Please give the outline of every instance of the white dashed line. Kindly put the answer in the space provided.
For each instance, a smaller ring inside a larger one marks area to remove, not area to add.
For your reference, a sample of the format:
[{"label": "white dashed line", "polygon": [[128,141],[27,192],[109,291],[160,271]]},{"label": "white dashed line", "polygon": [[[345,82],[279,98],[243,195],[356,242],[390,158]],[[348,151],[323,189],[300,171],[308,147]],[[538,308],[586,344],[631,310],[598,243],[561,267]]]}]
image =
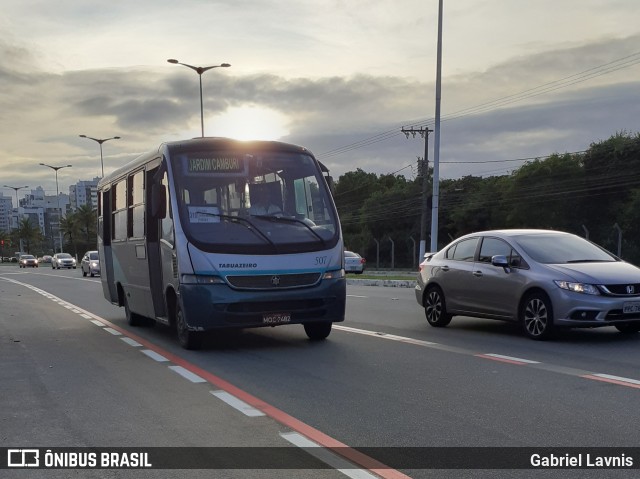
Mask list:
[{"label": "white dashed line", "polygon": [[141,350],[141,352],[157,362],[165,362],[169,361],[167,358],[154,351],[146,349],[145,350]]},{"label": "white dashed line", "polygon": [[122,334],[122,333],[114,329],[109,327],[105,327],[104,330],[115,336],[121,336]]},{"label": "white dashed line", "polygon": [[507,362],[515,363],[520,364],[540,364],[540,362],[536,361],[513,357],[498,354],[490,353],[480,354],[476,355],[478,357],[483,357],[489,359],[503,360]]},{"label": "white dashed line", "polygon": [[296,432],[289,433],[281,433],[280,436],[295,446],[302,448],[308,453],[323,462],[329,465],[343,474],[353,479],[376,479],[378,477],[362,469],[354,469],[353,464],[343,458],[338,456],[329,450],[308,439],[304,436]]},{"label": "white dashed line", "polygon": [[86,319],[87,319],[91,320],[92,318],[92,317],[84,313],[80,313],[80,316]]},{"label": "white dashed line", "polygon": [[192,382],[195,383],[202,383],[207,381],[199,376],[189,371],[181,366],[169,366],[169,370],[170,369]]},{"label": "white dashed line", "polygon": [[363,335],[377,337],[390,340],[412,344],[423,346],[432,346],[438,344],[431,342],[405,337],[388,334],[379,332],[364,330],[343,326],[335,325],[334,323],[333,328],[344,331]]},{"label": "white dashed line", "polygon": [[91,320],[91,322],[97,326],[102,327],[106,326],[105,325],[105,324],[97,320]]},{"label": "white dashed line", "polygon": [[219,390],[220,391],[210,391],[213,395],[217,397],[232,407],[249,417],[253,417],[266,416],[263,412],[251,406],[243,401],[239,399],[227,392]]},{"label": "white dashed line", "polygon": [[143,345],[131,338],[127,337],[124,337],[119,339],[133,347],[140,347]]}]

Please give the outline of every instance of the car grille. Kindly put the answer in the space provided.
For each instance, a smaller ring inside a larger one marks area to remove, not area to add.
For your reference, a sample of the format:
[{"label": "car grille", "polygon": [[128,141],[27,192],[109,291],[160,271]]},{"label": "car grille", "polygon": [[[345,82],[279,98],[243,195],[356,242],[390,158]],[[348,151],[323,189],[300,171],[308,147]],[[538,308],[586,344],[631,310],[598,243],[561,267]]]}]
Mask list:
[{"label": "car grille", "polygon": [[321,273],[303,273],[299,274],[278,274],[258,275],[236,276],[227,276],[226,279],[232,287],[240,289],[285,289],[305,287],[311,286],[317,283],[320,279]]},{"label": "car grille", "polygon": [[[640,283],[633,284],[615,284],[603,285],[605,290],[605,294],[615,296],[640,296]],[[631,292],[627,289],[631,287]]]}]

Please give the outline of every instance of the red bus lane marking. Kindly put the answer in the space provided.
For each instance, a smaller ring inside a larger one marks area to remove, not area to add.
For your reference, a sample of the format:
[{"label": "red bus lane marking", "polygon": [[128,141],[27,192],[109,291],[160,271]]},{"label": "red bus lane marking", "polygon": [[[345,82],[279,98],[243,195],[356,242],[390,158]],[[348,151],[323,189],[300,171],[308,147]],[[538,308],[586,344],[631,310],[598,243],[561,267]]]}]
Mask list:
[{"label": "red bus lane marking", "polygon": [[640,381],[635,380],[631,379],[608,375],[606,374],[590,374],[581,376],[583,378],[614,384],[633,388],[640,389]]}]

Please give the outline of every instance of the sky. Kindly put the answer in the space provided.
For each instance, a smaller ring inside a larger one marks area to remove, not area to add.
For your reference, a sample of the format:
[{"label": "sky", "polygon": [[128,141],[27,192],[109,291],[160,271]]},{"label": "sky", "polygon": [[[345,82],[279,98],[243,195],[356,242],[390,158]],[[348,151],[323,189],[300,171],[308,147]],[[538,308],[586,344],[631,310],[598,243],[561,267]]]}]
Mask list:
[{"label": "sky", "polygon": [[[105,174],[165,142],[200,136],[200,100],[197,74],[188,68],[166,62],[171,58],[193,66],[232,65],[228,68],[215,68],[202,74],[205,136],[278,140],[306,146],[336,177],[359,168],[367,172],[415,177],[417,158],[424,156],[424,139],[404,136],[400,128],[435,127],[438,0],[180,0],[148,0],[100,2],[89,0],[0,0],[0,185],[27,186],[18,196],[41,185],[48,194],[56,194],[55,173],[41,164],[74,166],[59,171],[59,190],[66,193],[70,184],[102,175],[99,144],[80,135],[101,139],[121,136],[102,144]],[[529,159],[558,153],[582,151],[618,132],[640,132],[640,2],[635,0],[443,0],[440,177],[505,175]],[[430,135],[429,160],[434,159],[434,134]],[[14,190],[2,188],[3,195],[15,197]]]}]

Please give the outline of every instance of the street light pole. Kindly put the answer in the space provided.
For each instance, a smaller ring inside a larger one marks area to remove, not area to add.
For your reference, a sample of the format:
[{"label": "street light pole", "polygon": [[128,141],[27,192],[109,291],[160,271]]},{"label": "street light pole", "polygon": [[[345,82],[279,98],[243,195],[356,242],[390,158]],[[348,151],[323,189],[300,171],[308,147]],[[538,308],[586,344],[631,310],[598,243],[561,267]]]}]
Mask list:
[{"label": "street light pole", "polygon": [[[57,204],[59,212],[58,225],[60,241],[60,252],[62,252],[63,242],[61,227],[62,211],[60,207],[59,191],[58,182],[58,170],[68,167],[72,167],[72,165],[56,166],[52,166],[44,163],[40,163],[41,166],[45,166],[50,168],[55,171],[56,186],[57,198]],[[54,249],[55,252],[55,246]]]},{"label": "street light pole", "polygon": [[204,137],[204,131],[203,108],[203,103],[202,80],[202,74],[207,71],[214,68],[225,67],[230,67],[231,65],[227,63],[223,63],[219,65],[210,66],[206,67],[198,67],[183,63],[182,63],[175,59],[167,59],[169,63],[182,65],[191,69],[195,71],[199,76],[200,98],[201,120],[201,137]]},{"label": "street light pole", "polygon": [[28,188],[28,186],[15,187],[6,185],[4,185],[4,187],[12,189],[15,191],[16,201],[16,227],[19,228],[19,205],[18,194],[18,190],[25,188]]},{"label": "street light pole", "polygon": [[89,137],[85,135],[79,135],[79,137],[84,138],[86,138],[95,141],[99,144],[100,148],[101,169],[102,173],[102,177],[104,177],[103,153],[102,144],[107,141],[110,140],[115,139],[119,139],[122,137],[116,136],[109,138],[103,139],[99,139],[91,137]]}]

